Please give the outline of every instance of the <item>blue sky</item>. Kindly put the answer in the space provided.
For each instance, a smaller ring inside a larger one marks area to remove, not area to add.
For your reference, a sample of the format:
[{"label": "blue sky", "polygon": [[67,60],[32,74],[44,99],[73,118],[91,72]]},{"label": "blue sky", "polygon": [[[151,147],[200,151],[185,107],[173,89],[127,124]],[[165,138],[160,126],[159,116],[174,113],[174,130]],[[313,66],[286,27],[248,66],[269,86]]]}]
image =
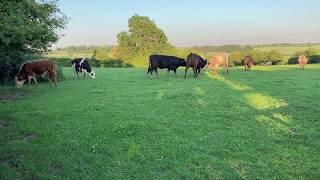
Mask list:
[{"label": "blue sky", "polygon": [[121,31],[127,30],[128,26],[127,22],[130,17],[136,14],[149,17],[165,32],[171,44],[178,46],[209,45],[238,44],[290,43],[320,42],[320,0],[222,0],[218,1],[214,0],[112,0],[60,0],[58,3],[61,11],[67,15],[70,19],[66,29],[61,32],[65,35],[59,41],[56,46],[60,47],[70,45],[113,45],[117,43],[116,35]]}]

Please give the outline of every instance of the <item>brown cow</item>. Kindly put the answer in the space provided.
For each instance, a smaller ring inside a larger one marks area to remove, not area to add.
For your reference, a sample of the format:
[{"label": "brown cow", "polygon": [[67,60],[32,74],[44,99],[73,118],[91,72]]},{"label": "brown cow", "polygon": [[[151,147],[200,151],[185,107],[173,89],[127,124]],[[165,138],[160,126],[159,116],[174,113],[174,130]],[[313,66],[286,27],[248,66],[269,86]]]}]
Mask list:
[{"label": "brown cow", "polygon": [[193,70],[194,74],[194,78],[197,78],[199,73],[200,73],[200,70],[206,66],[207,62],[207,60],[205,60],[200,56],[196,54],[192,53],[191,53],[187,56],[186,63],[185,75],[184,77],[186,80],[186,74],[189,68],[191,67]]},{"label": "brown cow", "polygon": [[308,58],[304,55],[300,55],[298,58],[298,62],[301,69],[304,70],[304,66],[308,63]]},{"label": "brown cow", "polygon": [[50,79],[55,83],[55,86],[57,86],[56,70],[56,66],[52,60],[39,60],[37,61],[30,61],[23,63],[20,67],[19,73],[15,79],[16,85],[18,88],[22,87],[25,81],[28,80],[28,83],[29,87],[32,79],[33,79],[37,86],[37,83],[36,76],[40,76],[44,77],[47,73],[48,74]]},{"label": "brown cow", "polygon": [[243,63],[245,67],[245,71],[247,71],[251,70],[251,68],[253,65],[253,60],[252,56],[245,56],[243,60]]},{"label": "brown cow", "polygon": [[228,74],[229,73],[228,68],[229,62],[228,58],[228,54],[224,53],[220,53],[216,54],[209,59],[207,65],[205,69],[206,69],[207,72],[211,67],[214,71],[214,74],[216,77],[218,69],[221,65],[224,69],[223,74],[225,74],[225,70]]}]

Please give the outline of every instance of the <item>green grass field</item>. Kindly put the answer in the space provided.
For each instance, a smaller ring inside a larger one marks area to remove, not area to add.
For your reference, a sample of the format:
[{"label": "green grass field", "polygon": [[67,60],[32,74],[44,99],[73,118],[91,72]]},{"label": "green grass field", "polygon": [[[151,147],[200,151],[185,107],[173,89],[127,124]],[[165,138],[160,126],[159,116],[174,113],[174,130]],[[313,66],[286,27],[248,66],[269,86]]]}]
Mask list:
[{"label": "green grass field", "polygon": [[320,64],[317,65],[307,65],[304,71],[299,70],[297,65],[290,66],[254,67],[253,71],[245,73],[241,67],[231,69],[228,75],[216,78],[210,73],[201,73],[198,79],[194,79],[190,70],[186,81],[183,77],[183,68],[179,70],[177,79],[173,74],[167,75],[166,71],[160,71],[159,79],[150,80],[146,73],[146,69],[97,69],[97,79],[72,79],[71,69],[64,68],[66,79],[56,88],[46,83],[35,86],[18,89],[6,86],[0,88],[0,179],[19,179],[23,178],[48,179],[56,178],[61,179],[154,179],[320,179]]}]

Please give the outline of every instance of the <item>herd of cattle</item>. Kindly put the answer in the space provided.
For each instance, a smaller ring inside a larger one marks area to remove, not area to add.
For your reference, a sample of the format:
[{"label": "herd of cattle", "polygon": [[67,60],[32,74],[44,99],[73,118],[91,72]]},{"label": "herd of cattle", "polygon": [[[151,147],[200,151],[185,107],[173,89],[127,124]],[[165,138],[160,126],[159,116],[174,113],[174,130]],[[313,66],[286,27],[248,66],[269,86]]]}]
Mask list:
[{"label": "herd of cattle", "polygon": [[[151,55],[149,58],[149,66],[147,72],[152,77],[153,71],[158,75],[158,69],[168,69],[168,72],[172,71],[176,74],[177,69],[182,66],[186,67],[185,70],[184,78],[186,78],[186,75],[189,68],[192,68],[195,78],[197,78],[202,68],[206,71],[213,68],[214,75],[217,75],[218,67],[223,67],[223,74],[228,73],[229,72],[228,68],[229,64],[228,55],[225,53],[220,53],[216,54],[207,60],[196,54],[190,53],[186,59],[181,58],[173,56],[159,55]],[[20,67],[18,74],[15,78],[15,83],[18,88],[23,86],[24,82],[28,80],[29,87],[31,82],[33,79],[37,86],[37,76],[41,76],[44,77],[47,73],[50,79],[57,87],[57,79],[56,66],[53,60],[39,60],[37,61],[30,61],[23,63]],[[85,77],[86,73],[93,79],[95,79],[95,74],[94,70],[90,66],[88,61],[84,58],[77,58],[71,61],[73,73],[73,77],[77,76],[79,79],[79,73]],[[250,71],[254,63],[252,56],[245,56],[242,62],[245,67],[245,71]],[[298,63],[301,69],[303,70],[308,61],[307,57],[301,54],[298,58]],[[271,65],[271,63],[267,61],[266,65]]]}]

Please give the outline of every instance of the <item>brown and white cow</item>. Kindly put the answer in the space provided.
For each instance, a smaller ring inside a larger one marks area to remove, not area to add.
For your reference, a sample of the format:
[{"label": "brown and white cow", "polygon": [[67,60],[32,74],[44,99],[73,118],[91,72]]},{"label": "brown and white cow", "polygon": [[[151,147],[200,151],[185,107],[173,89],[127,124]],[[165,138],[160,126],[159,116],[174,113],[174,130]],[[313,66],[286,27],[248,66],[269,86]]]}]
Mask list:
[{"label": "brown and white cow", "polygon": [[304,70],[304,66],[308,63],[308,58],[304,55],[300,55],[298,58],[298,62],[301,69]]},{"label": "brown and white cow", "polygon": [[208,60],[208,61],[207,65],[205,69],[207,72],[211,67],[214,71],[214,74],[216,77],[218,69],[221,65],[224,69],[223,74],[225,74],[225,72],[229,73],[228,68],[229,62],[228,58],[228,54],[226,53],[218,53],[214,55]]},{"label": "brown and white cow", "polygon": [[248,56],[248,55],[244,57],[243,62],[243,63],[245,67],[245,71],[248,71],[252,69],[250,68],[254,65],[252,56]]},{"label": "brown and white cow", "polygon": [[37,82],[36,77],[39,76],[40,76],[44,77],[47,73],[48,74],[50,79],[55,83],[55,86],[57,86],[56,67],[55,63],[51,60],[39,60],[37,61],[30,61],[23,63],[20,67],[19,73],[18,74],[15,78],[16,87],[20,88],[21,87],[22,87],[25,81],[28,80],[28,84],[30,87],[30,85],[32,78],[37,86]]}]

